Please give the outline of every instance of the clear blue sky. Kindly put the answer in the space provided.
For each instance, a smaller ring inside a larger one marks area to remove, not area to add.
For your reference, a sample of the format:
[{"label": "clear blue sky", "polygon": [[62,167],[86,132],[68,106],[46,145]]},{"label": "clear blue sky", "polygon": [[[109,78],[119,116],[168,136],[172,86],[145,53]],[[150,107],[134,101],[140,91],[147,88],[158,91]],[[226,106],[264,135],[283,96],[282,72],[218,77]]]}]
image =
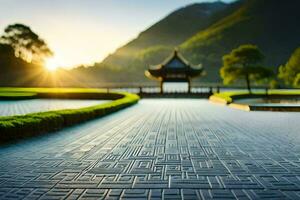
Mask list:
[{"label": "clear blue sky", "polygon": [[[23,23],[29,26],[43,38],[44,38],[55,53],[55,62],[60,65],[71,66],[79,64],[87,64],[99,61],[119,47],[135,37],[142,31],[177,8],[193,3],[201,2],[205,0],[0,0],[0,30],[2,35],[3,30],[8,24],[17,23]],[[229,2],[233,0],[223,0]]]}]

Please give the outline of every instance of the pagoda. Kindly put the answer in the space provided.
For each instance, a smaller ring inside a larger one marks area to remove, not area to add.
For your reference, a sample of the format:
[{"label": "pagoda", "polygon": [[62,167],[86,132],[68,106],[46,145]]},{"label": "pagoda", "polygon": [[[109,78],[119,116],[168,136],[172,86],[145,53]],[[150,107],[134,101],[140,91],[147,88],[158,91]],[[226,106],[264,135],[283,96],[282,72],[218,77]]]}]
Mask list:
[{"label": "pagoda", "polygon": [[201,67],[192,67],[186,59],[179,53],[177,49],[175,49],[173,53],[161,64],[154,66],[150,66],[148,70],[145,71],[145,75],[149,78],[154,79],[160,81],[160,90],[162,94],[163,92],[163,83],[166,82],[187,82],[188,84],[188,93],[192,92],[191,91],[191,79],[201,75],[203,72],[203,68]]}]

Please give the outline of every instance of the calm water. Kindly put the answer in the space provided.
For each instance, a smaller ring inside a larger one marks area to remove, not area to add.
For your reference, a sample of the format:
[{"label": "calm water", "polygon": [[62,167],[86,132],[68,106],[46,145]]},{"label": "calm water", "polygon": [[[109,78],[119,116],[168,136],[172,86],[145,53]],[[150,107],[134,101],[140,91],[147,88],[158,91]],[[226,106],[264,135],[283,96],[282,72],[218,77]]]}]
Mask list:
[{"label": "calm water", "polygon": [[33,100],[29,100],[7,101],[0,101],[0,116],[4,116],[19,115],[38,112],[54,110],[67,109],[72,109],[91,106],[107,102],[109,101],[101,100],[72,100],[50,99],[34,99]]}]

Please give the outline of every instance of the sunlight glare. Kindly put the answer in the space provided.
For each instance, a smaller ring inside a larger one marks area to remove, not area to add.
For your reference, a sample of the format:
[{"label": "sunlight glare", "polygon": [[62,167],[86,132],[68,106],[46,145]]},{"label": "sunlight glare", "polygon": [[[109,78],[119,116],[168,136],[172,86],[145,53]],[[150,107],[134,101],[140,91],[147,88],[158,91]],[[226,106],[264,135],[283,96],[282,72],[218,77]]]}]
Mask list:
[{"label": "sunlight glare", "polygon": [[46,69],[49,71],[55,71],[59,68],[60,64],[60,63],[57,59],[53,58],[51,58],[47,60],[45,64]]}]

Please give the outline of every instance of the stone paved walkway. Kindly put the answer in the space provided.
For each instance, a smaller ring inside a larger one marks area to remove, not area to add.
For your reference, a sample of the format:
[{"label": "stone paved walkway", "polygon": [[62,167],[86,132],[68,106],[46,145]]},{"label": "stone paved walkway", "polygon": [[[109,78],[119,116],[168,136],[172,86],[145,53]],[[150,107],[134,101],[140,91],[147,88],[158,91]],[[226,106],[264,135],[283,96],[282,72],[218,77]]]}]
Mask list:
[{"label": "stone paved walkway", "polygon": [[5,147],[0,147],[0,199],[97,199],[101,198],[114,199],[122,198],[159,199],[213,199],[300,199],[300,113],[245,112],[211,104],[204,100],[182,100],[143,100],[137,105],[112,115],[50,135],[29,140]]}]

